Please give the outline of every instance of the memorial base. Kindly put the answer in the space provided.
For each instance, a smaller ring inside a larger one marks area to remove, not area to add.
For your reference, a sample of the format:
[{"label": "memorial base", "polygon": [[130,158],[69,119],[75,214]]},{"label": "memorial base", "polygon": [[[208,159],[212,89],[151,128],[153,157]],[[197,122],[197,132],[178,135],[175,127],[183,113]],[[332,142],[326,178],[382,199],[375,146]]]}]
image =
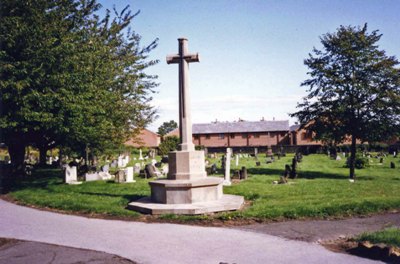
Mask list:
[{"label": "memorial base", "polygon": [[151,192],[151,197],[146,197],[128,204],[128,209],[151,214],[200,214],[223,211],[236,210],[240,209],[244,201],[243,197],[231,195],[223,195],[223,178],[213,177],[208,177],[205,171],[204,156],[204,151],[178,151],[169,153],[169,171],[167,179],[157,180],[150,182]]},{"label": "memorial base", "polygon": [[157,215],[166,214],[175,214],[194,215],[225,211],[231,211],[240,209],[244,202],[244,198],[242,196],[230,195],[224,195],[218,200],[206,202],[200,202],[189,204],[166,204],[156,203],[152,202],[150,197],[145,197],[134,202],[128,203],[128,209],[134,210],[142,213],[149,214]]}]

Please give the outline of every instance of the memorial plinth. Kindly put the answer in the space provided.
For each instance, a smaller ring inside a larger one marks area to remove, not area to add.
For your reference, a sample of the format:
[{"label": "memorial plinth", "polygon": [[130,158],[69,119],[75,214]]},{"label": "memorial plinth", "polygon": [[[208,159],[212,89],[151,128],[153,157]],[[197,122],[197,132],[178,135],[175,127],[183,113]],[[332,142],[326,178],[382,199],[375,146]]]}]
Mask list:
[{"label": "memorial plinth", "polygon": [[146,197],[134,202],[129,203],[128,208],[140,212],[154,214],[202,214],[206,213],[239,209],[244,202],[243,196],[227,195],[223,195],[223,178],[211,177],[207,177],[205,169],[205,162],[204,151],[195,151],[192,141],[192,127],[190,113],[190,104],[188,74],[188,63],[193,62],[198,62],[199,58],[198,54],[189,54],[187,48],[187,40],[183,38],[179,39],[179,54],[171,56],[167,56],[167,64],[174,63],[179,64],[179,107],[180,151],[169,152],[169,171],[167,179],[158,180],[150,182],[151,192],[151,197]]}]

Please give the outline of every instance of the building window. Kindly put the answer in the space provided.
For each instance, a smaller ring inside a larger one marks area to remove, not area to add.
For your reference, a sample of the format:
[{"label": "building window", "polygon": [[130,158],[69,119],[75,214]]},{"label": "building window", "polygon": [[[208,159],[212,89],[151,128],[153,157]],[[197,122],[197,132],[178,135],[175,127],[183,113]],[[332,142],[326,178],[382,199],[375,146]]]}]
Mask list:
[{"label": "building window", "polygon": [[274,133],[270,133],[270,137],[273,138],[275,137],[275,134]]},{"label": "building window", "polygon": [[223,134],[219,134],[219,139],[224,139],[225,137],[225,135]]},{"label": "building window", "polygon": [[206,135],[205,137],[206,139],[210,139],[210,135]]},{"label": "building window", "polygon": [[246,134],[242,134],[242,138],[245,139],[249,138],[248,137],[248,135]]},{"label": "building window", "polygon": [[230,138],[234,139],[235,138],[235,134],[230,134]]},{"label": "building window", "polygon": [[194,139],[196,140],[199,140],[199,135],[194,135]]},{"label": "building window", "polygon": [[254,134],[254,138],[260,138],[260,135],[258,134]]}]

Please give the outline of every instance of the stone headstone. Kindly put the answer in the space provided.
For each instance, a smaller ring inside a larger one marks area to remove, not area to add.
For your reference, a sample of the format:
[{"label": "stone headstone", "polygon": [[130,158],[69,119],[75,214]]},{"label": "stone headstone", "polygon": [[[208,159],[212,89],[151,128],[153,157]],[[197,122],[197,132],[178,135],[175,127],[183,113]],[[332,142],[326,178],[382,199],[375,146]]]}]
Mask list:
[{"label": "stone headstone", "polygon": [[224,180],[223,185],[228,186],[232,185],[231,184],[230,170],[231,152],[232,152],[230,147],[226,149],[225,162],[225,169]]},{"label": "stone headstone", "polygon": [[240,172],[240,179],[242,180],[247,179],[247,170],[245,166],[243,166]]},{"label": "stone headstone", "polygon": [[133,167],[128,167],[125,169],[125,173],[126,177],[125,178],[127,183],[131,183],[135,182],[134,177],[134,172]]},{"label": "stone headstone", "polygon": [[161,167],[161,172],[165,177],[167,175],[169,171],[169,167],[168,164],[163,164],[162,169]]},{"label": "stone headstone", "polygon": [[141,169],[141,167],[139,163],[135,163],[134,168],[133,166],[134,174],[139,174]]},{"label": "stone headstone", "polygon": [[102,166],[102,171],[108,173],[109,173],[109,169],[110,165],[108,164],[106,164]]},{"label": "stone headstone", "polygon": [[118,161],[118,166],[119,168],[124,167],[124,157],[122,156],[118,156],[118,160],[117,163]]},{"label": "stone headstone", "polygon": [[101,180],[112,180],[114,176],[110,174],[109,173],[109,172],[100,171],[99,173],[98,171],[98,175]]},{"label": "stone headstone", "polygon": [[111,164],[111,168],[116,168],[118,164],[117,160],[113,160]]},{"label": "stone headstone", "polygon": [[235,156],[235,165],[238,166],[239,164],[239,156],[237,153]]},{"label": "stone headstone", "polygon": [[65,182],[68,184],[79,184],[82,182],[78,182],[77,179],[77,167],[75,166],[69,167],[71,166],[66,165],[65,170]]},{"label": "stone headstone", "polygon": [[124,159],[124,166],[125,168],[130,161],[130,159],[129,155],[126,155]]},{"label": "stone headstone", "polygon": [[85,181],[95,181],[102,180],[102,176],[101,178],[97,172],[93,172],[95,173],[86,173],[85,176]]},{"label": "stone headstone", "polygon": [[141,160],[145,160],[144,159],[142,155],[142,151],[143,150],[139,149],[139,158],[137,159]]},{"label": "stone headstone", "polygon": [[339,161],[341,160],[341,158],[338,154],[338,156],[336,156],[336,160]]},{"label": "stone headstone", "polygon": [[122,183],[126,182],[125,174],[125,170],[119,170],[115,175],[115,182],[118,183]]},{"label": "stone headstone", "polygon": [[152,158],[151,163],[154,167],[155,166],[157,162],[157,160],[153,159]]}]

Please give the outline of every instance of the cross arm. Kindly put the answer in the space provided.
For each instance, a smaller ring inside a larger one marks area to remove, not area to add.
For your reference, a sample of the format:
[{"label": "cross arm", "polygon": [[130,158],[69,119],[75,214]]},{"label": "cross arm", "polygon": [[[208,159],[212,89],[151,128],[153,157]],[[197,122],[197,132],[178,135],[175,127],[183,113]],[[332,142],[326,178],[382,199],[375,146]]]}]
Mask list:
[{"label": "cross arm", "polygon": [[[200,61],[198,52],[195,54],[188,54],[182,57],[189,63],[192,62],[198,62]],[[178,53],[175,55],[168,55],[166,59],[167,63],[168,64],[179,63],[181,58]]]}]

